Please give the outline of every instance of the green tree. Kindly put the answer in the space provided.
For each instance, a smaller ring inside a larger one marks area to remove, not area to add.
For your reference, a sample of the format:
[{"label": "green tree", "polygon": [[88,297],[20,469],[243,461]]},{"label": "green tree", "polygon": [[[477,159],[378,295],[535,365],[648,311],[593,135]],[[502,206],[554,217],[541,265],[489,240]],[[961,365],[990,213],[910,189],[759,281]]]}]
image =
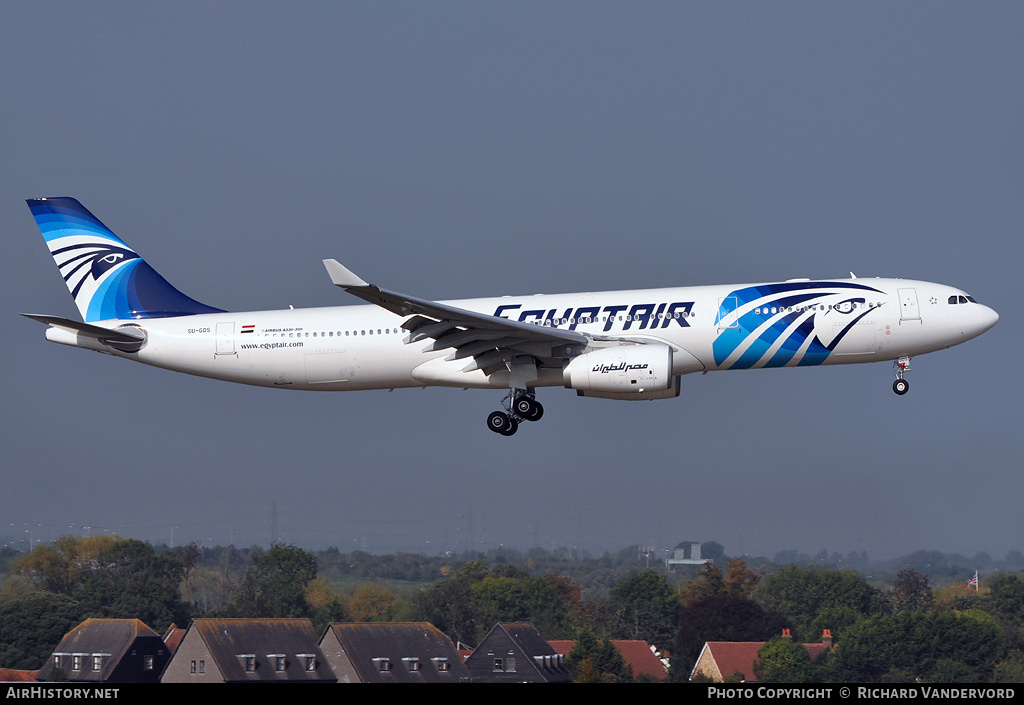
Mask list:
[{"label": "green tree", "polygon": [[11,566],[12,573],[27,576],[40,590],[72,596],[98,567],[98,557],[101,551],[108,548],[121,539],[115,536],[99,534],[87,537],[67,536],[61,537],[49,544],[40,544],[24,556],[12,561]]},{"label": "green tree", "polygon": [[879,682],[888,674],[899,673],[918,679],[935,682],[956,676],[957,680],[991,680],[995,666],[1007,653],[1006,639],[992,617],[982,614],[930,611],[906,611],[891,615],[877,615],[865,618],[846,630],[829,659],[828,668],[832,680],[851,682]]},{"label": "green tree", "polygon": [[25,670],[36,670],[42,667],[48,657],[67,632],[82,620],[82,608],[76,601],[65,595],[39,591],[33,591],[15,597],[0,604],[0,667]]},{"label": "green tree", "polygon": [[240,616],[259,618],[286,618],[311,617],[311,610],[306,598],[306,589],[309,583],[317,577],[316,555],[293,546],[275,544],[268,551],[256,550],[252,556],[252,565],[243,575],[234,600],[233,611]]},{"label": "green tree", "polygon": [[479,560],[466,565],[449,577],[415,593],[412,599],[415,618],[431,622],[457,640],[467,644],[476,644],[486,631],[497,622],[528,621],[548,638],[569,638],[580,621],[582,601],[580,588],[563,576],[551,574],[532,576],[523,569],[509,565],[501,565],[489,571]]},{"label": "green tree", "polygon": [[432,623],[456,642],[475,647],[486,632],[492,625],[486,624],[486,618],[482,609],[473,599],[472,586],[490,574],[483,562],[478,560],[466,564],[446,578],[415,592],[412,598],[414,619]]},{"label": "green tree", "polygon": [[758,660],[754,666],[754,671],[759,681],[770,683],[811,683],[820,681],[819,669],[813,664],[806,648],[801,644],[793,642],[792,639],[777,637],[767,642],[758,652]]},{"label": "green tree", "polygon": [[727,563],[728,567],[724,583],[725,590],[731,595],[747,597],[752,595],[761,577],[758,573],[748,568],[746,564],[742,559],[730,558]]},{"label": "green tree", "polygon": [[1024,683],[1024,652],[1018,651],[1014,651],[996,665],[993,671],[993,682],[1000,683]]},{"label": "green tree", "polygon": [[934,603],[934,599],[927,575],[908,567],[899,572],[890,596],[890,600],[893,612],[921,610],[930,609]]},{"label": "green tree", "polygon": [[795,637],[802,641],[812,641],[820,639],[823,627],[830,629],[838,640],[845,625],[831,624],[822,625],[818,618],[826,610],[849,621],[851,615],[864,616],[886,612],[886,600],[882,592],[870,586],[864,578],[851,570],[835,570],[827,568],[807,568],[790,565],[761,579],[754,594],[755,598],[765,607],[784,614],[794,622]]},{"label": "green tree", "polygon": [[[315,631],[319,634],[332,622],[348,620],[350,616],[344,600],[334,589],[330,582],[320,575],[308,583],[304,593]],[[354,621],[371,621],[358,618]]]},{"label": "green tree", "polygon": [[711,540],[710,542],[703,542],[701,545],[701,555],[703,559],[715,561],[718,560],[724,556],[724,547],[720,544]]},{"label": "green tree", "polygon": [[408,607],[406,602],[397,591],[384,585],[374,584],[361,584],[354,589],[348,601],[348,613],[352,620],[358,622],[385,622],[398,621],[407,613]]},{"label": "green tree", "polygon": [[174,554],[158,554],[150,544],[137,540],[104,535],[85,537],[64,536],[49,544],[39,546],[12,564],[12,570],[43,591],[67,596],[79,603],[82,615],[90,616],[140,619],[159,631],[173,622],[187,623],[190,615],[188,605],[181,600],[179,590],[183,575],[183,566]]},{"label": "green tree", "polygon": [[93,569],[73,595],[91,615],[112,618],[137,618],[159,632],[164,630],[172,623],[187,624],[190,614],[188,605],[181,600],[179,590],[184,571],[182,565],[173,554],[158,555],[150,544],[134,539],[120,539],[101,549],[96,555]]},{"label": "green tree", "polygon": [[599,640],[590,628],[583,628],[577,633],[574,646],[566,657],[566,667],[574,683],[626,683],[634,681],[632,669],[625,661],[621,653],[607,636]]},{"label": "green tree", "polygon": [[663,574],[653,570],[645,570],[620,581],[610,592],[608,602],[608,628],[612,638],[639,639],[653,645],[669,643],[675,634],[679,601],[675,591],[668,583]]},{"label": "green tree", "polygon": [[471,590],[472,599],[478,604],[488,623],[507,622],[529,622],[548,638],[565,638],[571,635],[571,616],[555,582],[544,576],[520,575],[516,577],[502,577],[491,575],[474,584]]},{"label": "green tree", "polygon": [[1021,575],[1013,575],[1002,573],[994,576],[989,582],[989,590],[986,600],[991,611],[995,614],[1006,624],[1019,630],[1024,624],[1024,581]]},{"label": "green tree", "polygon": [[728,592],[725,585],[725,580],[719,567],[711,562],[706,562],[699,568],[697,578],[689,583],[683,590],[683,602],[689,603]]}]

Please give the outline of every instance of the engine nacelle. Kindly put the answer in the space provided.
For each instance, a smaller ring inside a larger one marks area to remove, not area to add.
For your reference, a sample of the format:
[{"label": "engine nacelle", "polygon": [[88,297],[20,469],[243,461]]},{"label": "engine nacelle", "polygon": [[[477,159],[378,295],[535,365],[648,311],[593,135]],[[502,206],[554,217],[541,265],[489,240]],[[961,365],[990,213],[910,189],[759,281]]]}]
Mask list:
[{"label": "engine nacelle", "polygon": [[672,347],[659,344],[647,344],[605,348],[576,357],[565,366],[563,372],[563,382],[566,387],[577,390],[582,396],[593,396],[617,399],[646,399],[669,398],[678,395],[678,382],[672,373]]}]

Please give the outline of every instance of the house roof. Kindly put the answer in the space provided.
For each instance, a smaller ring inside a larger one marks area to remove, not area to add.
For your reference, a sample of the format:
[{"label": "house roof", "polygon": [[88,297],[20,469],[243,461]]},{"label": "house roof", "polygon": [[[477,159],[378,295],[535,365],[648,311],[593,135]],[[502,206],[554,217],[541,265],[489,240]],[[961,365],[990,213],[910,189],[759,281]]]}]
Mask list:
[{"label": "house roof", "polygon": [[[746,682],[756,682],[757,678],[754,671],[754,665],[758,660],[758,652],[768,642],[723,642],[706,642],[700,656],[694,666],[691,677],[696,673],[697,667],[706,654],[711,655],[723,679],[738,673],[742,675],[742,680]],[[812,661],[830,648],[824,643],[802,643]]]},{"label": "house roof", "polygon": [[[661,680],[667,679],[667,671],[665,665],[655,652],[653,647],[641,640],[612,640],[612,644],[619,650],[624,660],[632,669],[634,676],[646,675]],[[556,652],[568,655],[575,645],[575,641],[569,640],[553,640],[548,641]]]},{"label": "house roof", "polygon": [[[709,652],[723,678],[727,678],[735,673],[742,674],[742,680],[749,682],[757,681],[754,672],[754,665],[758,658],[758,652],[766,642],[706,642],[701,657],[703,658],[705,652]],[[697,659],[699,664],[701,659]]]},{"label": "house roof", "polygon": [[0,683],[27,682],[34,682],[37,677],[38,671],[34,671],[13,669],[0,668]]},{"label": "house roof", "polygon": [[[195,619],[189,629],[195,630],[206,645],[225,681],[246,682],[305,681],[331,681],[335,679],[318,645],[318,638],[310,620],[306,619]],[[278,671],[270,660],[279,655],[284,656],[284,670]],[[316,662],[313,670],[306,670],[304,656],[313,656]],[[255,659],[255,668],[249,672],[246,668],[247,656]]]},{"label": "house roof", "polygon": [[520,622],[497,624],[496,629],[501,629],[527,654],[532,657],[536,656],[553,655],[558,653],[532,624]]},{"label": "house roof", "polygon": [[[563,660],[551,645],[532,624],[520,622],[496,624],[473,652],[466,660],[466,665],[475,679],[482,678],[501,681],[522,680],[525,674],[532,674],[532,677],[550,682],[567,681],[569,677],[564,665]],[[525,659],[527,666],[518,661],[515,669],[502,671],[493,669],[491,659],[497,654],[506,654],[499,657],[504,660],[511,652],[507,651],[508,646]]]},{"label": "house roof", "polygon": [[177,649],[188,630],[178,627],[172,623],[164,634],[163,641],[172,655]]},{"label": "house roof", "polygon": [[[461,657],[448,637],[432,624],[423,622],[399,623],[333,623],[328,628],[337,638],[362,682],[456,682],[467,679],[469,675]],[[381,670],[380,665],[384,660],[392,667]]]},{"label": "house roof", "polygon": [[[88,654],[104,656],[101,669],[93,672],[91,660],[84,664],[80,672],[79,680],[103,680],[113,666],[120,662],[128,649],[138,638],[149,637],[159,640],[159,635],[139,619],[115,619],[91,618],[85,620],[65,634],[58,646],[54,649],[53,654],[72,655]],[[53,666],[53,661],[49,660],[38,673],[38,678],[45,679]]]}]

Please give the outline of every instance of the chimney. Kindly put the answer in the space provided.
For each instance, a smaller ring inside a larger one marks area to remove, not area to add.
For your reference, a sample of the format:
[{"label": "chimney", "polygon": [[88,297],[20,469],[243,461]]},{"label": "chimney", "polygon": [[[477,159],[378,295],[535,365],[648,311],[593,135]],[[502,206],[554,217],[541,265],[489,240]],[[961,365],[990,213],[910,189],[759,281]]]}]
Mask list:
[{"label": "chimney", "polygon": [[791,634],[791,630],[788,628],[784,628],[782,632],[782,638],[786,639],[790,639],[792,638]]},{"label": "chimney", "polygon": [[833,644],[833,640],[830,629],[824,629],[822,639],[822,643],[826,651],[831,650]]}]

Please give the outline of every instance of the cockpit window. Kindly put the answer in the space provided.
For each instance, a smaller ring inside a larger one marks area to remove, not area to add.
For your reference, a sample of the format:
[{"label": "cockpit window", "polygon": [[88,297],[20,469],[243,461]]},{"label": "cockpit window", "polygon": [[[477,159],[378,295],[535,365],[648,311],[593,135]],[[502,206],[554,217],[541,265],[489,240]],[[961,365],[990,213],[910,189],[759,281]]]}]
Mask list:
[{"label": "cockpit window", "polygon": [[951,295],[948,299],[948,304],[956,304],[977,303],[977,301],[972,297],[968,295]]}]

